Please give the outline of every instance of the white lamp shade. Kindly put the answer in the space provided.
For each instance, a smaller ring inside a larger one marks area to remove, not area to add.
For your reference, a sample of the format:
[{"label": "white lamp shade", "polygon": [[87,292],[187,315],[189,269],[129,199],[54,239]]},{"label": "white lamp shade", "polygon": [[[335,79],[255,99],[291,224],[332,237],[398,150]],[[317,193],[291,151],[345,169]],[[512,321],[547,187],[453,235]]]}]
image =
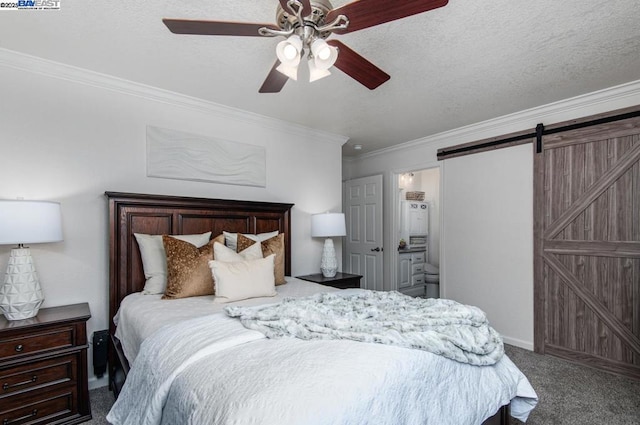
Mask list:
[{"label": "white lamp shade", "polygon": [[324,237],[345,236],[346,232],[345,217],[343,213],[324,213],[320,214],[315,214],[311,216],[311,237]]},{"label": "white lamp shade", "polygon": [[21,244],[54,242],[63,241],[60,204],[55,202],[44,201],[0,200],[0,245],[11,244]]}]

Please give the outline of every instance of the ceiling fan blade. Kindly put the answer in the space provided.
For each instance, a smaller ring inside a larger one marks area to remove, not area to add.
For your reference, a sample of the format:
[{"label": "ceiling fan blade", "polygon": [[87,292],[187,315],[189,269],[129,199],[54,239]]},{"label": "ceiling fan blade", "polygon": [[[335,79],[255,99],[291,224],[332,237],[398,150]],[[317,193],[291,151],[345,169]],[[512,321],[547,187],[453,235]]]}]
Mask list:
[{"label": "ceiling fan blade", "polygon": [[338,40],[328,40],[327,43],[339,49],[337,60],[334,65],[336,67],[371,90],[376,88],[391,78],[390,76],[373,64]]},{"label": "ceiling fan blade", "polygon": [[259,93],[277,93],[281,91],[288,79],[288,77],[275,69],[280,65],[280,61],[277,59],[272,68],[259,90]]},{"label": "ceiling fan blade", "polygon": [[219,21],[188,20],[180,19],[169,19],[165,18],[163,21],[170,31],[177,34],[210,35],[254,36],[261,36],[257,30],[263,27],[279,30],[278,27],[272,24],[235,22]]},{"label": "ceiling fan blade", "polygon": [[393,1],[385,0],[357,0],[336,9],[331,10],[326,16],[325,21],[330,22],[340,15],[345,15],[349,20],[349,26],[345,29],[333,31],[339,34],[348,33],[421,13],[444,6],[448,3],[448,0],[397,0]]},{"label": "ceiling fan blade", "polygon": [[[302,16],[305,17],[309,15],[312,11],[311,5],[309,0],[298,0],[302,5],[303,9],[302,10]],[[290,0],[279,0],[281,7],[287,12],[295,15],[295,13],[290,7],[289,9],[288,2]]]}]

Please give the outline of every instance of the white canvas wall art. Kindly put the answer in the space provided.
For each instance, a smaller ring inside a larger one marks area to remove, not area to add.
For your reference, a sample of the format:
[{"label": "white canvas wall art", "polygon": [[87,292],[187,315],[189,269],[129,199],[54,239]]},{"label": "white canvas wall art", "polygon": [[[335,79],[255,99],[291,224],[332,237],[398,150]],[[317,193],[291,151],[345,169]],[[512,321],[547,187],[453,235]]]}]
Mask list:
[{"label": "white canvas wall art", "polygon": [[147,176],[151,177],[210,182],[249,186],[266,187],[266,152],[264,147],[224,140],[213,137],[197,135],[175,130],[147,126]]}]

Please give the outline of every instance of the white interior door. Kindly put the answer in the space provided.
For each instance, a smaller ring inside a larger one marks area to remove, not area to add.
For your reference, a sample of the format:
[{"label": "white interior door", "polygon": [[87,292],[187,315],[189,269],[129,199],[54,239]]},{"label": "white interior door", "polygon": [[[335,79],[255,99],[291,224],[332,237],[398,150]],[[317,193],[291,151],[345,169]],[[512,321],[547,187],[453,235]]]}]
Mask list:
[{"label": "white interior door", "polygon": [[363,275],[361,286],[366,289],[377,290],[383,290],[383,237],[382,174],[368,177],[350,180],[345,183],[345,211],[347,230],[345,253],[345,272]]}]

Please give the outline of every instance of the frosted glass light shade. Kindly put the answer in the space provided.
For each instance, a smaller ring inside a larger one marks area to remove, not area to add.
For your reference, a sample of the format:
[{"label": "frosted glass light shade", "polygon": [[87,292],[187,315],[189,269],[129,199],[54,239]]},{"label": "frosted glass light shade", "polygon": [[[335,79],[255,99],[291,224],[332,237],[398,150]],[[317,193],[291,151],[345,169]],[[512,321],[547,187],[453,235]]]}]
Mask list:
[{"label": "frosted glass light shade", "polygon": [[346,236],[346,230],[345,217],[343,213],[324,213],[320,214],[315,214],[311,216],[311,237],[323,237]]},{"label": "frosted glass light shade", "polygon": [[62,231],[60,204],[55,202],[43,201],[8,200],[0,200],[0,245],[13,244],[22,244],[55,242],[63,240]]},{"label": "frosted glass light shade", "polygon": [[299,36],[294,34],[285,40],[280,41],[276,47],[276,54],[281,63],[285,64],[287,66],[295,67],[299,64],[301,57],[302,47],[302,41]]},{"label": "frosted glass light shade", "polygon": [[332,73],[326,69],[321,69],[316,67],[314,59],[309,59],[308,63],[309,71],[309,81],[312,82],[316,81],[320,79],[328,76]]},{"label": "frosted glass light shade", "polygon": [[338,55],[338,50],[334,47],[327,44],[324,40],[320,39],[316,39],[311,45],[311,50],[315,67],[322,70],[327,70],[334,65],[337,59]]},{"label": "frosted glass light shade", "polygon": [[276,70],[285,75],[289,78],[295,81],[297,81],[298,68],[297,64],[296,66],[289,66],[282,63],[276,67]]}]

